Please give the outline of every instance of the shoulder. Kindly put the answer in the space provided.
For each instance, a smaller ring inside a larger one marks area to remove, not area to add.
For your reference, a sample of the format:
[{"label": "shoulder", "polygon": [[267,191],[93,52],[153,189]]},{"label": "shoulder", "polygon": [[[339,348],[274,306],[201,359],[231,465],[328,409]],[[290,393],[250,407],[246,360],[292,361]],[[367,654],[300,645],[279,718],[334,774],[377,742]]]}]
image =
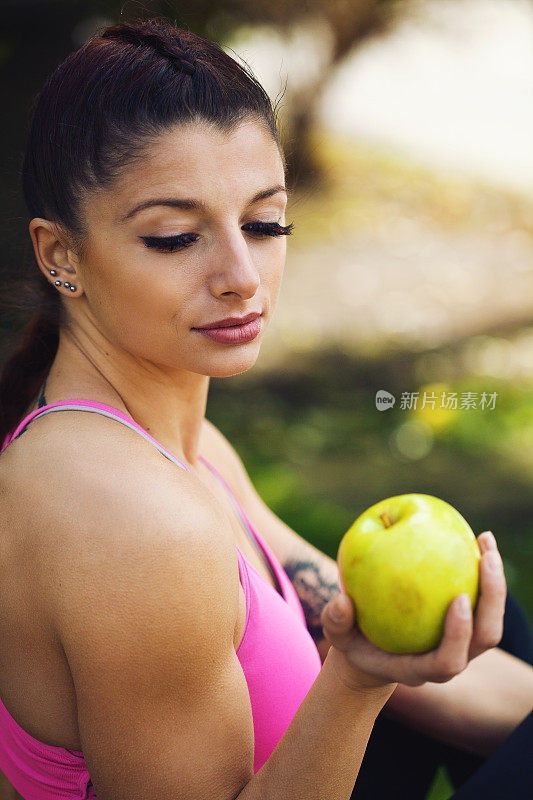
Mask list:
[{"label": "shoulder", "polygon": [[58,470],[62,470],[61,480],[67,481],[75,477],[89,480],[107,475],[118,488],[122,482],[122,473],[113,471],[118,467],[124,466],[124,477],[133,478],[147,466],[164,469],[170,465],[173,472],[179,471],[185,479],[190,475],[186,470],[180,470],[161,454],[156,447],[128,426],[102,414],[69,409],[56,413],[45,414],[32,421],[21,436],[10,443],[0,456],[0,480],[3,484],[16,486],[18,492],[27,490],[54,475],[54,480]]},{"label": "shoulder", "polygon": [[180,469],[137,433],[114,420],[98,414],[62,412],[43,416],[30,425],[22,437],[8,446],[0,458],[0,490],[11,520],[21,557],[30,558],[42,591],[54,602],[59,590],[67,597],[67,584],[96,586],[95,577],[128,585],[143,580],[150,563],[157,570],[164,559],[196,575],[209,568],[210,560],[201,557],[206,551],[215,552],[226,563],[228,580],[232,580],[235,554],[232,530],[221,517],[214,501],[194,474]]}]

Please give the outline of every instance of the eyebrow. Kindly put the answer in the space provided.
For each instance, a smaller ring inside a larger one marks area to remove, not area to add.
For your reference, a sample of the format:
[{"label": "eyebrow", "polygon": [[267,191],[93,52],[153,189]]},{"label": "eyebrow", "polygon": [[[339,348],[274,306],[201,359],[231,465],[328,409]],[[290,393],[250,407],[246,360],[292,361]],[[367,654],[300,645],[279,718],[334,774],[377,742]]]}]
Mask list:
[{"label": "eyebrow", "polygon": [[[167,206],[184,210],[197,210],[205,213],[207,209],[205,204],[201,201],[195,199],[185,198],[154,198],[140,203],[129,211],[123,217],[119,218],[118,222],[123,223],[130,219],[140,211],[153,206]],[[287,187],[280,185],[276,185],[256,193],[248,202],[247,205],[251,205],[261,200],[266,199],[278,193],[283,192],[289,196]]]}]

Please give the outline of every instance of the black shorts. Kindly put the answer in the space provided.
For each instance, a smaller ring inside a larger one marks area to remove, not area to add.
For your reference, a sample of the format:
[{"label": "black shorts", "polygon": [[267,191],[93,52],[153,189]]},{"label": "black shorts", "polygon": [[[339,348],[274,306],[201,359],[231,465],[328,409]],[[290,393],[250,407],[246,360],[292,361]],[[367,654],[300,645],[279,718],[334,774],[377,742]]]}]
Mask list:
[{"label": "black shorts", "polygon": [[[449,800],[533,800],[533,712],[528,715],[488,759],[451,746],[419,732],[402,723],[389,719],[381,712],[376,720],[350,800],[425,800],[439,767],[443,764],[456,791]],[[506,601],[503,635],[498,647],[533,665],[533,636],[526,613],[508,590]]]}]

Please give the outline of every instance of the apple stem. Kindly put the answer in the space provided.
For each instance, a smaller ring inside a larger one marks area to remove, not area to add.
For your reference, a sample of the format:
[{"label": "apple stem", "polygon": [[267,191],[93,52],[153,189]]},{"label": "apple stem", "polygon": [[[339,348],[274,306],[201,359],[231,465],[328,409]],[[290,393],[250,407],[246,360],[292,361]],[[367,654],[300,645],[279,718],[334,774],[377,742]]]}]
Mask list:
[{"label": "apple stem", "polygon": [[380,514],[379,515],[382,520],[384,524],[385,528],[391,527],[392,523],[387,513],[385,512],[384,512]]}]

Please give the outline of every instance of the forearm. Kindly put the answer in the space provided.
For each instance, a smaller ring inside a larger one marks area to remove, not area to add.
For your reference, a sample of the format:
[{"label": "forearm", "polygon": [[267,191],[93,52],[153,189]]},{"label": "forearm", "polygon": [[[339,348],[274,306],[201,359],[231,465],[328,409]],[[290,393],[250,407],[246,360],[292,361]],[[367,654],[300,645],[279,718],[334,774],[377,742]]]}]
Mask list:
[{"label": "forearm", "polygon": [[[492,648],[471,661],[464,671],[447,683],[427,683],[417,687],[411,687],[399,684],[384,708],[383,714],[445,742],[484,756],[490,755],[507,737],[533,708],[533,667],[498,648]],[[330,646],[323,636],[320,617],[323,608],[330,598],[341,591],[336,562],[307,542],[299,545],[283,565],[299,597],[305,614],[307,627],[318,649],[323,664]]]},{"label": "forearm", "polygon": [[427,683],[417,687],[412,687],[399,684],[383,709],[383,715],[396,719],[426,734],[445,742],[485,757],[489,757],[533,709],[533,667],[521,660],[498,648],[492,648],[471,661],[464,671],[445,683]]},{"label": "forearm", "polygon": [[324,800],[349,800],[352,793],[375,720],[394,687],[394,682],[375,690],[355,690],[350,688],[340,679],[334,662],[340,651],[333,649],[295,715],[269,758],[238,795],[238,800],[264,800],[268,798],[283,798],[287,800]]}]

